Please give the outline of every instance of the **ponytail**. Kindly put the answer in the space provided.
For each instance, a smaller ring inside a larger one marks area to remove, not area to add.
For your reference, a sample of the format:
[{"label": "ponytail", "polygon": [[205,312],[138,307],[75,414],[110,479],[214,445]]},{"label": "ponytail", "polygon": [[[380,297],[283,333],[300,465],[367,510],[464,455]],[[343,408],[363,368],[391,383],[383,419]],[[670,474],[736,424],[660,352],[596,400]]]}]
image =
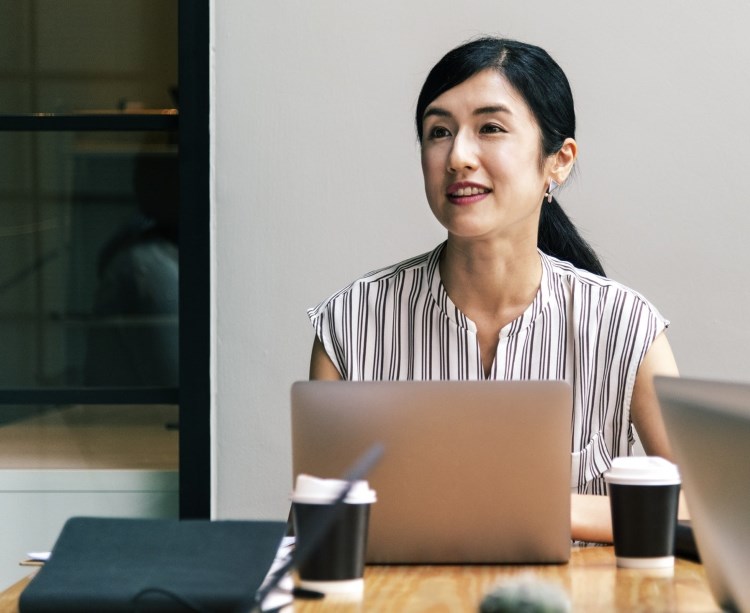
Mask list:
[{"label": "ponytail", "polygon": [[551,202],[544,202],[541,211],[538,235],[538,248],[547,255],[569,262],[575,266],[601,276],[606,276],[603,267],[596,253],[580,234],[554,197]]}]

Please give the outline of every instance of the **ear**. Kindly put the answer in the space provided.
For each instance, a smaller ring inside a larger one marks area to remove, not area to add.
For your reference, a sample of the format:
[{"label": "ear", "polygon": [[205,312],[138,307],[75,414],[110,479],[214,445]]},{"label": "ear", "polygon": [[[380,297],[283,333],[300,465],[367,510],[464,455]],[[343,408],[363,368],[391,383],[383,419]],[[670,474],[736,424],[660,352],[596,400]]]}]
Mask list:
[{"label": "ear", "polygon": [[554,180],[559,184],[563,184],[568,177],[573,168],[577,155],[577,144],[575,140],[571,138],[566,138],[559,150],[550,157],[550,165],[548,169],[550,178]]}]

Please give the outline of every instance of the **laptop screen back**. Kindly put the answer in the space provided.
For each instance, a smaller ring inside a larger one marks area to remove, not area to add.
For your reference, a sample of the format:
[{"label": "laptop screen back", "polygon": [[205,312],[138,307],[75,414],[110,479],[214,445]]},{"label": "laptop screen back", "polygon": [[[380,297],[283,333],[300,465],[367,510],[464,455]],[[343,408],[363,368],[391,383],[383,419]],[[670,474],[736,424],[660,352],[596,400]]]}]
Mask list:
[{"label": "laptop screen back", "polygon": [[679,467],[698,548],[714,596],[722,607],[750,611],[750,474],[750,385],[733,383],[682,378],[656,377],[655,384],[663,416],[676,461]]},{"label": "laptop screen back", "polygon": [[292,388],[293,476],[302,473],[335,478],[356,456],[376,442],[384,446],[384,457],[368,478],[378,497],[371,511],[367,561],[379,563],[547,563],[568,561],[570,550],[570,454],[571,390],[568,384],[557,381],[315,382],[297,382]]}]

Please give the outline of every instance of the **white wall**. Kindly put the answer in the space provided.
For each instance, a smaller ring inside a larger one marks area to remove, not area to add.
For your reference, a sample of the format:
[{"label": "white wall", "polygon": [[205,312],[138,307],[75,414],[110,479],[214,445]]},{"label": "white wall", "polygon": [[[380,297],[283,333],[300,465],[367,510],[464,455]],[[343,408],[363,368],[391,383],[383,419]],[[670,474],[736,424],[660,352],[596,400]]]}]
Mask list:
[{"label": "white wall", "polygon": [[576,180],[561,194],[560,201],[599,252],[610,275],[644,293],[673,322],[669,335],[683,374],[749,380],[745,351],[750,333],[744,310],[749,298],[750,224],[746,182],[749,136],[750,81],[745,77],[750,61],[750,5],[744,2],[643,0],[614,4],[597,0],[559,1],[437,0],[367,2],[355,0],[277,0],[273,2],[222,1],[214,3],[215,221],[215,514],[220,517],[285,517],[291,481],[288,392],[292,381],[306,378],[312,331],[304,311],[363,272],[430,249],[444,236],[424,202],[412,115],[419,88],[430,67],[449,49],[475,35],[490,32],[542,45],[558,60],[570,79],[578,107],[580,159]]}]

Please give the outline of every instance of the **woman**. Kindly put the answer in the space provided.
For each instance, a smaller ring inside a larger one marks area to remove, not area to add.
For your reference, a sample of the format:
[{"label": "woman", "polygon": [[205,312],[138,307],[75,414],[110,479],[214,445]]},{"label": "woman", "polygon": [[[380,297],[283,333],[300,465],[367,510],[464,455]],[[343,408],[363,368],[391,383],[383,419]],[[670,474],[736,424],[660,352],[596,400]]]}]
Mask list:
[{"label": "woman", "polygon": [[541,48],[510,40],[483,38],[463,45],[448,53],[430,72],[419,97],[416,114],[426,195],[433,213],[448,232],[448,240],[431,252],[364,276],[308,312],[316,331],[310,370],[311,379],[566,379],[574,389],[572,457],[572,533],[574,539],[611,542],[611,527],[607,497],[602,476],[614,456],[630,454],[637,436],[649,455],[671,456],[652,383],[653,374],[677,374],[675,362],[664,332],[669,323],[639,294],[605,277],[600,262],[555,201],[553,192],[569,178],[577,156],[574,106],[568,81],[559,66]]}]

